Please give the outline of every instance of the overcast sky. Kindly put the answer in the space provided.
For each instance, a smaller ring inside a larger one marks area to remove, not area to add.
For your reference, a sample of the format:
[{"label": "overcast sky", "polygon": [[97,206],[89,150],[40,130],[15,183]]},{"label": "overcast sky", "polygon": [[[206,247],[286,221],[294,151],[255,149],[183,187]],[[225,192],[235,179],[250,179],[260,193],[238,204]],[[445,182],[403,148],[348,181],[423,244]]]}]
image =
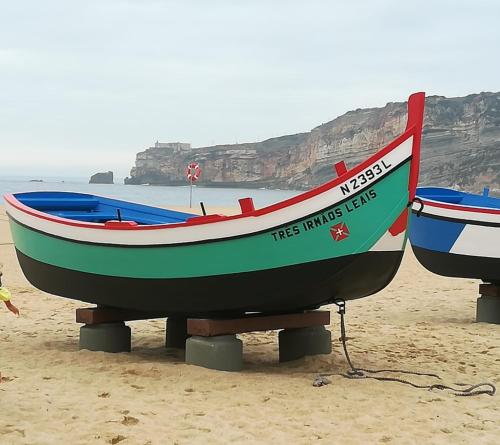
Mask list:
[{"label": "overcast sky", "polygon": [[403,101],[413,91],[450,96],[500,90],[500,1],[388,1],[298,1],[246,0],[154,1],[92,0],[80,1],[0,0],[0,175],[31,175],[88,176],[94,172],[111,169],[120,177],[127,176],[137,154],[158,140],[190,142],[194,146],[254,141],[308,130],[352,109],[384,105],[389,101]]}]

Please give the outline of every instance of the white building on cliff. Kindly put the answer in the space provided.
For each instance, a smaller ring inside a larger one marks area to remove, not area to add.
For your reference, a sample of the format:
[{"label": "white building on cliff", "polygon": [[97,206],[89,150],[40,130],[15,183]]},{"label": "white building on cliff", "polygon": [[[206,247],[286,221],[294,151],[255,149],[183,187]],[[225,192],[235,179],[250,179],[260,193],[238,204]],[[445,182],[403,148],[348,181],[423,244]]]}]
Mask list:
[{"label": "white building on cliff", "polygon": [[187,151],[191,149],[191,144],[187,143],[175,142],[170,142],[164,143],[157,141],[156,140],[154,147],[150,147],[150,148],[163,149],[167,149],[172,150],[175,152]]}]

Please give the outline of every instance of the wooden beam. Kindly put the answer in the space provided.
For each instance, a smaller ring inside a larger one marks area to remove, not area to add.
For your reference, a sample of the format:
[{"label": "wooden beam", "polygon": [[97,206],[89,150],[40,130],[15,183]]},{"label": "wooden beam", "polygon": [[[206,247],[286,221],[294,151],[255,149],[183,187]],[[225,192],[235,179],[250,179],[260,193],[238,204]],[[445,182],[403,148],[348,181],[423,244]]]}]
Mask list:
[{"label": "wooden beam", "polygon": [[500,297],[500,285],[490,284],[480,284],[479,287],[479,293],[484,296],[495,297]]},{"label": "wooden beam", "polygon": [[76,323],[84,323],[88,325],[103,323],[108,323],[124,321],[140,320],[160,318],[166,318],[168,314],[160,312],[151,312],[105,307],[94,307],[90,308],[80,308],[76,310]]},{"label": "wooden beam", "polygon": [[204,336],[204,337],[235,334],[247,332],[300,328],[328,325],[330,322],[330,311],[305,311],[307,312],[297,313],[274,315],[251,314],[238,319],[204,319],[188,318],[187,323],[187,331],[189,335]]}]

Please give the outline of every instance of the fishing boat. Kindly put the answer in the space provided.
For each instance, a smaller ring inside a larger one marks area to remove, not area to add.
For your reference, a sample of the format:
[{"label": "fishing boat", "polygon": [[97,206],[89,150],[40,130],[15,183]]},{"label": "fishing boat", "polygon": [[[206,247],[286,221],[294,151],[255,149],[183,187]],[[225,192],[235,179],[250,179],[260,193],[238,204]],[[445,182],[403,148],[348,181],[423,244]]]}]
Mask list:
[{"label": "fishing boat", "polygon": [[413,204],[410,226],[410,240],[412,248],[419,262],[431,272],[444,276],[480,279],[493,284],[500,284],[500,198],[489,196],[489,190],[485,189],[482,195],[472,194],[445,188],[431,187],[422,187],[417,189],[417,198]]},{"label": "fishing boat", "polygon": [[35,287],[52,294],[105,306],[148,311],[161,311],[171,314],[200,314],[260,312],[283,312],[316,308],[338,298],[353,299],[375,294],[391,281],[400,264],[405,246],[409,204],[415,193],[418,177],[420,145],[425,95],[418,92],[409,98],[406,130],[383,149],[349,171],[343,162],[336,163],[337,177],[318,187],[286,200],[257,210],[250,198],[240,199],[241,213],[232,216],[183,213],[86,194],[63,192],[30,192],[5,195],[6,207],[17,255],[24,274]]}]

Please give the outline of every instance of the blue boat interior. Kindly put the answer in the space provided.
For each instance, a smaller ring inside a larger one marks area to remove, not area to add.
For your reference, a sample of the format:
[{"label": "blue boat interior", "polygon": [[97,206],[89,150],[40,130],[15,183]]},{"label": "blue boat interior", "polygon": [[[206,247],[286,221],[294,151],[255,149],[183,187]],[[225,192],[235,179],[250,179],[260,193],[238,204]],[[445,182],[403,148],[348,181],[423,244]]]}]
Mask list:
[{"label": "blue boat interior", "polygon": [[500,198],[496,198],[489,195],[489,189],[485,188],[482,195],[468,193],[445,188],[433,187],[419,187],[417,190],[416,195],[421,198],[428,199],[445,203],[456,204],[467,206],[481,207],[497,209],[500,209]]},{"label": "blue boat interior", "polygon": [[87,194],[67,192],[28,192],[26,193],[18,193],[14,195],[17,200],[28,207],[55,216],[83,222],[104,223],[118,220],[135,222],[141,225],[147,225],[181,223],[198,215],[144,205]]}]

